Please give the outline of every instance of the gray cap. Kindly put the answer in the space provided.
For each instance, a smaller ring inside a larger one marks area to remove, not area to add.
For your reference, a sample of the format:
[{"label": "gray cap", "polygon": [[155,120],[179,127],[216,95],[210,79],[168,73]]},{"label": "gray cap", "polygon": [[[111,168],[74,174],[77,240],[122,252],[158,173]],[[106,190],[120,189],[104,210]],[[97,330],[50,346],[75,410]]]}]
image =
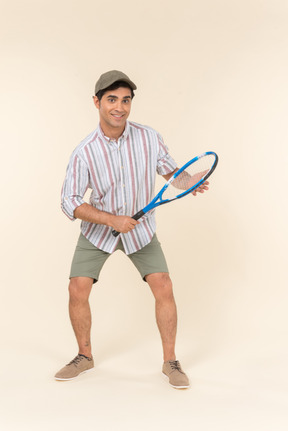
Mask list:
[{"label": "gray cap", "polygon": [[96,83],[95,88],[95,95],[99,91],[104,89],[108,87],[114,83],[118,81],[123,81],[127,83],[133,90],[137,89],[136,85],[131,81],[127,75],[120,71],[114,70],[102,74]]}]

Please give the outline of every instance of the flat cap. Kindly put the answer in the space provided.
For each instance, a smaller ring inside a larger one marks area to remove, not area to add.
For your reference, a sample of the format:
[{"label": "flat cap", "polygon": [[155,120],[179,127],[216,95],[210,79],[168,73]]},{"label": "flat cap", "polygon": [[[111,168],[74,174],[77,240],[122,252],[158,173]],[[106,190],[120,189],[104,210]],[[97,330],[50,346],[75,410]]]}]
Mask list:
[{"label": "flat cap", "polygon": [[104,89],[108,87],[114,83],[118,81],[123,81],[127,83],[133,90],[137,89],[136,85],[131,81],[127,75],[120,71],[115,70],[111,70],[101,75],[97,82],[96,81],[95,90],[95,94],[99,93],[97,92]]}]

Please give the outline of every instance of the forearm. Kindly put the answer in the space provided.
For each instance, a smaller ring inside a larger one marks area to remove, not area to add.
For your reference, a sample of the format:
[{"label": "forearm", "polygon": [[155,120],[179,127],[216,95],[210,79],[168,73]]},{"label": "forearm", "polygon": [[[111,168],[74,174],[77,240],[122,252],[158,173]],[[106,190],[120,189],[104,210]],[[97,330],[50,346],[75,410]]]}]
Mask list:
[{"label": "forearm", "polygon": [[[189,173],[184,170],[176,178],[172,181],[171,185],[176,188],[182,190],[187,190],[197,184],[207,172],[208,171],[203,171],[198,173],[191,176]],[[210,189],[209,188],[208,186],[209,184],[208,180],[203,183],[197,189],[192,192],[193,195],[196,196],[197,192],[202,193],[206,190]],[[164,179],[167,181],[180,169],[176,168],[174,171],[166,175],[163,175]]]},{"label": "forearm", "polygon": [[163,178],[167,181],[179,170],[177,167],[176,169],[168,174],[164,175],[163,174]]},{"label": "forearm", "polygon": [[[187,173],[184,171],[177,177],[172,181],[172,184],[175,188],[187,190],[186,189],[190,187],[185,187],[187,181],[183,181],[183,178],[191,178],[191,176]],[[180,169],[176,168],[174,171],[166,175],[163,175],[163,178],[167,181]]]},{"label": "forearm", "polygon": [[112,214],[99,210],[91,205],[86,203],[83,203],[83,204],[77,207],[74,212],[74,216],[79,219],[85,221],[96,224],[101,224],[109,226],[113,226],[113,220],[116,216]]},{"label": "forearm", "polygon": [[88,203],[84,203],[77,207],[74,212],[74,217],[78,218],[85,221],[96,224],[100,224],[105,225],[111,227],[119,232],[126,233],[130,231],[135,228],[135,227],[139,222],[128,216],[114,215],[97,209],[91,205],[87,204]]}]

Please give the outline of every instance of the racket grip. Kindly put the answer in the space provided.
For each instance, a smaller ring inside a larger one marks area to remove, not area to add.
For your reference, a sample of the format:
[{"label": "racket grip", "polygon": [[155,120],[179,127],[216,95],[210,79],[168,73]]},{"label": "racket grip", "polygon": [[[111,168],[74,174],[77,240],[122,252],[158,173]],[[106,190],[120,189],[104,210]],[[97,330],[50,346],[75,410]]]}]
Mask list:
[{"label": "racket grip", "polygon": [[136,220],[140,219],[145,213],[143,210],[140,210],[139,212],[135,214],[132,218]]},{"label": "racket grip", "polygon": [[[135,220],[137,220],[141,218],[141,217],[146,213],[142,211],[144,210],[140,210],[139,212],[135,214],[132,218]],[[118,232],[114,230],[113,229],[112,234],[115,238],[116,237],[121,233],[119,232]]]},{"label": "racket grip", "polygon": [[112,233],[113,236],[116,237],[120,234],[120,232],[113,230]]}]

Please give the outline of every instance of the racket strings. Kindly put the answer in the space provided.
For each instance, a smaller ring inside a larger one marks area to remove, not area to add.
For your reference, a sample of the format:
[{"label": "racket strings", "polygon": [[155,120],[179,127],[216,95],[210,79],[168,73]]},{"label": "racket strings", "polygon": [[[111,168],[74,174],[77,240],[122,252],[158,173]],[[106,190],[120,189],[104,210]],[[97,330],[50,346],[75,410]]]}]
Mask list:
[{"label": "racket strings", "polygon": [[215,158],[213,155],[207,155],[200,158],[188,166],[181,172],[177,175],[164,192],[162,198],[165,199],[172,199],[180,194],[185,193],[188,189],[192,191],[196,188],[198,183],[205,179],[214,164]]}]

